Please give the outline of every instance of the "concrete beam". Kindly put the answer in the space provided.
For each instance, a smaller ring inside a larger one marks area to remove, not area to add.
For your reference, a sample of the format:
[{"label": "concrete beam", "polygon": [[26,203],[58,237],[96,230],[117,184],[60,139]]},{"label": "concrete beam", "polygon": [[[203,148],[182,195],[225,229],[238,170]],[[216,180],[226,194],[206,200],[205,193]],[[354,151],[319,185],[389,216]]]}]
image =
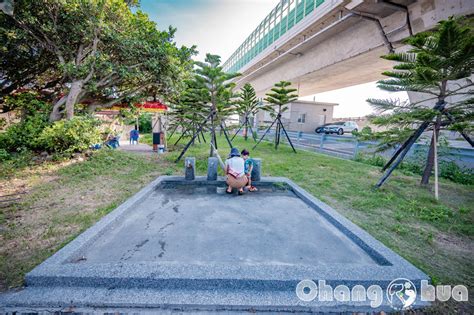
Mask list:
[{"label": "concrete beam", "polygon": [[451,16],[470,15],[474,14],[474,0],[464,0],[448,1],[442,0],[392,0],[388,1],[374,0],[345,2],[345,7],[350,6],[351,11],[372,14],[377,21],[364,20],[359,16],[342,13],[338,16],[335,8],[324,16],[314,16],[314,22],[305,22],[308,29],[307,33],[302,29],[285,43],[281,43],[257,56],[258,62],[252,62],[242,69],[243,75],[236,80],[237,88],[248,82],[254,86],[260,98],[278,81],[283,80],[293,82],[293,87],[298,88],[300,97],[382,79],[381,73],[392,68],[393,63],[379,58],[388,52],[386,41],[396,49],[402,47],[402,40],[411,34],[432,29],[438,22]]}]

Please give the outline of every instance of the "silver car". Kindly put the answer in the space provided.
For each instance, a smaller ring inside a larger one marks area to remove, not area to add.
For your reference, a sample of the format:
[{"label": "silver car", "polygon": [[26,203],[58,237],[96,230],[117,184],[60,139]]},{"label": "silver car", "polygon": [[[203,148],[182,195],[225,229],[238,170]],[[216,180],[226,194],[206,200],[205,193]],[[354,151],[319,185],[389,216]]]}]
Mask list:
[{"label": "silver car", "polygon": [[344,133],[348,133],[357,132],[359,129],[358,125],[355,122],[351,121],[345,121],[340,122],[335,122],[330,124],[326,126],[324,126],[324,131],[326,134],[330,134],[335,133],[339,135],[343,135]]}]

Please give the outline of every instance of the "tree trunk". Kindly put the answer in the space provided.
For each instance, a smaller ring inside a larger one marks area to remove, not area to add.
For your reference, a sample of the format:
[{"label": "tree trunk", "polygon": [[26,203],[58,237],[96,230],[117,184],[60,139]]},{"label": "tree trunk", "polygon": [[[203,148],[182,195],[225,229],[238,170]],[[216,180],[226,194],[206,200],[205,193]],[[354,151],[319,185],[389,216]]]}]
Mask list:
[{"label": "tree trunk", "polygon": [[49,119],[50,122],[54,122],[60,120],[61,118],[60,107],[65,104],[67,98],[66,96],[62,96],[54,105],[52,111],[50,114]]},{"label": "tree trunk", "polygon": [[[429,180],[434,166],[434,151],[435,141],[434,136],[432,136],[428,153],[425,169],[424,169],[420,185],[427,185],[429,184]],[[441,121],[441,116],[438,116],[436,122],[434,126],[436,134],[436,140],[438,139]]]},{"label": "tree trunk", "polygon": [[[212,157],[213,155],[213,149],[216,148],[217,150],[217,144],[215,140],[215,136],[214,119],[214,114],[212,114],[211,117],[211,145],[210,152],[209,156]],[[211,109],[211,111],[214,111],[214,109]]]},{"label": "tree trunk", "polygon": [[247,141],[248,139],[248,118],[246,117],[248,117],[246,114],[244,121],[244,140]]},{"label": "tree trunk", "polygon": [[83,86],[83,82],[82,80],[79,80],[72,82],[70,90],[67,97],[66,104],[66,117],[68,120],[73,118],[74,116],[74,108],[78,100],[78,96],[82,91]]},{"label": "tree trunk", "polygon": [[278,120],[276,125],[275,132],[275,141],[274,145],[275,149],[276,150],[278,146],[278,141],[279,129],[279,125]]}]

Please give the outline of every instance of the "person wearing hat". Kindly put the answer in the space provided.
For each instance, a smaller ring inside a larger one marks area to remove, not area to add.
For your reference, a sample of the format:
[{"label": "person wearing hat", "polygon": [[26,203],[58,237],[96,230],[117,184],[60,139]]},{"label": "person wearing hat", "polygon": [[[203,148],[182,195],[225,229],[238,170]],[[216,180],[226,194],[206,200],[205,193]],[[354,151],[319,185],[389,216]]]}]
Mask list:
[{"label": "person wearing hat", "polygon": [[245,163],[244,159],[240,155],[240,151],[236,148],[232,148],[229,157],[225,162],[225,166],[226,182],[228,186],[226,192],[230,194],[232,193],[232,189],[234,188],[238,189],[239,195],[243,194],[243,188],[248,184],[248,179],[245,173]]}]

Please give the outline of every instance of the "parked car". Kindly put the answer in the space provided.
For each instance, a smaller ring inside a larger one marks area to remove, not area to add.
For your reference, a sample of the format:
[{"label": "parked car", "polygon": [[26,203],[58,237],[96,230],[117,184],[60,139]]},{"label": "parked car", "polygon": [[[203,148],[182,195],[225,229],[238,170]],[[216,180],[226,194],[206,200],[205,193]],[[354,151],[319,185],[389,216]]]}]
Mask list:
[{"label": "parked car", "polygon": [[324,126],[317,127],[315,131],[316,133],[320,133],[325,132],[323,133],[330,134],[335,133],[339,135],[343,135],[345,133],[349,133],[358,131],[359,127],[358,126],[355,122],[351,121],[343,121],[341,122],[335,122],[323,125]]},{"label": "parked car", "polygon": [[325,124],[316,128],[315,131],[317,134],[325,132],[325,127],[329,126],[330,125],[332,124],[330,123],[326,123],[328,124]]}]

